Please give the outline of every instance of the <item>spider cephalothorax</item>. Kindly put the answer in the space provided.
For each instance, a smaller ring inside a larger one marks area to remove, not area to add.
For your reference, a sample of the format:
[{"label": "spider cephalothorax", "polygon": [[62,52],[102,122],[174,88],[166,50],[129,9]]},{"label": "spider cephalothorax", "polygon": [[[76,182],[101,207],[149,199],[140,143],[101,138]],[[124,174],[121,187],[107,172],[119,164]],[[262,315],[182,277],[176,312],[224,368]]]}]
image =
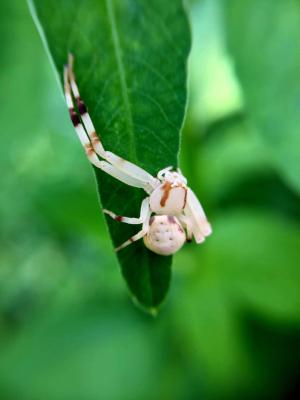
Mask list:
[{"label": "spider cephalothorax", "polygon": [[184,208],[186,204],[187,194],[187,181],[184,177],[180,172],[171,171],[172,167],[168,167],[158,173],[158,177],[159,183],[152,193],[150,195],[150,207],[154,213],[162,215],[175,215],[181,212]]},{"label": "spider cephalothorax", "polygon": [[[130,224],[142,224],[142,229],[136,234],[116,249],[117,251],[142,238],[147,248],[160,255],[168,255],[173,254],[181,248],[185,241],[190,241],[194,235],[196,243],[202,243],[212,231],[201,205],[195,194],[187,185],[187,181],[180,170],[172,171],[172,167],[165,168],[158,172],[157,177],[154,177],[141,168],[130,162],[123,159],[111,152],[105,150],[99,139],[85,105],[80,97],[73,70],[73,58],[70,54],[68,64],[64,70],[64,77],[65,95],[71,118],[78,136],[85,149],[88,158],[93,165],[126,184],[135,187],[143,189],[148,195],[142,202],[139,218],[132,218],[117,215],[108,210],[102,210],[114,219],[118,221]],[[74,99],[77,104],[78,114],[74,106]]]}]

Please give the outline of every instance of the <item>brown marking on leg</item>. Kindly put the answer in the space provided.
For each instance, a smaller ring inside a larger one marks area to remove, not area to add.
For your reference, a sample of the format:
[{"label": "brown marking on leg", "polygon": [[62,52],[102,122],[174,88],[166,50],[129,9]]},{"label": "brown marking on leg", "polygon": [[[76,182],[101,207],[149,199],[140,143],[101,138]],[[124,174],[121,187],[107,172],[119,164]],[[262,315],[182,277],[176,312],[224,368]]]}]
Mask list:
[{"label": "brown marking on leg", "polygon": [[82,115],[86,113],[87,113],[87,108],[83,101],[82,101],[79,96],[76,100],[77,100],[78,112],[79,110],[80,115]]},{"label": "brown marking on leg", "polygon": [[99,143],[100,143],[100,141],[96,133],[97,132],[93,132],[89,135],[93,145],[95,145]]},{"label": "brown marking on leg", "polygon": [[79,125],[80,123],[80,121],[79,117],[76,113],[73,108],[70,108],[69,111],[70,117],[74,126],[75,127]]},{"label": "brown marking on leg", "polygon": [[116,216],[115,219],[116,221],[121,222],[122,222],[123,218],[122,216]]},{"label": "brown marking on leg", "polygon": [[164,207],[168,199],[170,190],[172,189],[172,184],[169,182],[165,182],[162,188],[164,192],[160,202],[160,204],[163,208]]},{"label": "brown marking on leg", "polygon": [[149,225],[151,226],[154,220],[154,217],[152,216],[149,221]]},{"label": "brown marking on leg", "polygon": [[86,154],[89,156],[93,155],[95,152],[92,146],[90,145],[92,144],[86,144],[85,147]]}]

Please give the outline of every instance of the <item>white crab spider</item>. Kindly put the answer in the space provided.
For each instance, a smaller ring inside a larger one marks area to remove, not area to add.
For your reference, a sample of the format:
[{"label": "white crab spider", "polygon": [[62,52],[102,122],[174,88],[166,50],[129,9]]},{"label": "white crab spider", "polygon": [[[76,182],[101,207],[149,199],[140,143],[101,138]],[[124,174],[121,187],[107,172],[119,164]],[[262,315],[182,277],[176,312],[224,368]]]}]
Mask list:
[{"label": "white crab spider", "polygon": [[[156,253],[162,255],[170,255],[178,251],[186,241],[190,241],[194,235],[196,243],[202,243],[212,230],[201,205],[195,194],[187,185],[187,181],[179,169],[174,172],[170,166],[158,172],[157,177],[154,177],[141,168],[130,162],[123,159],[111,152],[105,150],[100,141],[86,107],[80,97],[73,70],[73,56],[69,55],[68,63],[64,69],[64,80],[65,96],[71,119],[89,160],[93,165],[119,180],[127,185],[143,189],[148,195],[142,202],[139,218],[131,218],[123,216],[119,216],[108,210],[102,210],[115,220],[129,224],[142,224],[142,229],[135,235],[118,247],[116,251],[120,250],[134,242],[142,238],[146,247]],[[78,113],[75,109],[73,99],[75,99]]]}]

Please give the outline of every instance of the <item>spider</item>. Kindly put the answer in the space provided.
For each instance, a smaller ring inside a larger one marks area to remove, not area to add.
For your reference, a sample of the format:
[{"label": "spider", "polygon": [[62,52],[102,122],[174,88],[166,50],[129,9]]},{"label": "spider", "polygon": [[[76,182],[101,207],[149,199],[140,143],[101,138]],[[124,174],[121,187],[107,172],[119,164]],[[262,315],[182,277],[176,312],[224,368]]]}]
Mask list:
[{"label": "spider", "polygon": [[[114,250],[119,251],[134,242],[142,238],[146,247],[159,255],[171,255],[178,251],[186,241],[191,241],[193,236],[198,244],[203,242],[206,236],[211,234],[212,230],[201,205],[195,194],[187,185],[187,180],[178,168],[175,172],[171,166],[159,171],[156,178],[141,168],[109,151],[105,150],[96,132],[86,106],[80,96],[73,69],[74,57],[69,53],[68,62],[64,69],[64,87],[66,101],[73,125],[89,160],[93,165],[127,185],[142,189],[149,195],[142,201],[139,218],[133,218],[117,215],[111,211],[105,209],[102,211],[117,221],[129,224],[142,224],[142,229]],[[77,112],[73,103],[76,102]]]}]

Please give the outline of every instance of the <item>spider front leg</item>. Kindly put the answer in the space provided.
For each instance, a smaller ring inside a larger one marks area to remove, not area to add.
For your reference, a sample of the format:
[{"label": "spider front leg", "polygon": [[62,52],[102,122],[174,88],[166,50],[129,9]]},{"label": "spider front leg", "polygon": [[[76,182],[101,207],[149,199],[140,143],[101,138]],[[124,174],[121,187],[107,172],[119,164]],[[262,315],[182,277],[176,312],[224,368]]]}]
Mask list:
[{"label": "spider front leg", "polygon": [[[86,132],[81,122],[81,120],[77,113],[76,113],[71,92],[71,88],[68,77],[68,67],[64,67],[64,85],[65,97],[66,101],[69,111],[70,117],[76,132],[90,162],[97,167],[101,169],[101,165],[99,164],[99,160],[96,154],[94,147],[91,142],[89,137]],[[103,151],[104,153],[104,148]]]},{"label": "spider front leg", "polygon": [[[71,119],[74,126],[76,132],[90,162],[96,167],[102,170],[117,179],[128,185],[135,187],[141,188],[145,190],[145,183],[131,176],[124,173],[106,161],[100,161],[97,155],[95,148],[95,141],[92,143],[90,138],[87,134],[82,123],[80,118],[77,114],[75,110],[72,96],[70,84],[68,78],[68,67],[65,67],[64,72],[64,80],[65,96]],[[101,144],[100,143],[101,148],[103,148]],[[98,147],[98,153],[99,151],[99,146]]]},{"label": "spider front leg", "polygon": [[[68,68],[70,67],[65,67],[64,72],[64,80],[65,96],[71,119],[77,134],[89,160],[94,166],[102,170],[117,179],[130,186],[141,188],[148,192],[151,191],[148,184],[122,171],[106,161],[100,161],[97,155],[100,155],[99,145],[98,144],[98,153],[96,153],[95,144],[95,140],[91,141],[92,139],[88,136],[79,116],[78,115],[75,110],[71,91],[71,87],[69,81],[69,73]],[[104,150],[103,149],[103,154],[106,154]],[[75,89],[78,87],[75,85]],[[100,143],[101,148],[103,148],[101,144]],[[73,82],[73,87],[75,84]],[[74,93],[78,93],[78,91]]]},{"label": "spider front leg", "polygon": [[[73,67],[74,60],[73,55],[69,54],[68,63],[65,74],[65,87],[67,103],[68,103],[72,120],[73,121],[72,115],[74,114],[74,107],[72,99],[72,94],[76,101],[79,114],[83,124],[83,126],[94,149],[97,155],[104,159],[123,174],[127,175],[140,183],[137,187],[142,187],[149,194],[159,183],[156,178],[141,168],[130,162],[125,160],[111,152],[105,150],[97,134],[91,118],[85,104],[81,98],[74,74]],[[130,182],[134,182],[131,178]],[[129,185],[136,186],[129,183]],[[69,96],[67,93],[69,90]],[[115,177],[117,176],[111,174]]]},{"label": "spider front leg", "polygon": [[[72,93],[76,101],[78,110],[80,115],[84,128],[91,142],[93,148],[98,155],[102,158],[106,159],[106,155],[105,151],[94,126],[91,118],[87,110],[87,108],[80,96],[79,90],[76,82],[75,75],[73,69],[74,58],[72,54],[69,54],[68,59],[68,63],[65,69],[65,90],[67,103],[71,114],[71,111],[74,111],[74,106],[72,98]],[[69,91],[70,102],[68,103],[67,94]],[[71,109],[69,105],[69,103],[71,105]]]}]

